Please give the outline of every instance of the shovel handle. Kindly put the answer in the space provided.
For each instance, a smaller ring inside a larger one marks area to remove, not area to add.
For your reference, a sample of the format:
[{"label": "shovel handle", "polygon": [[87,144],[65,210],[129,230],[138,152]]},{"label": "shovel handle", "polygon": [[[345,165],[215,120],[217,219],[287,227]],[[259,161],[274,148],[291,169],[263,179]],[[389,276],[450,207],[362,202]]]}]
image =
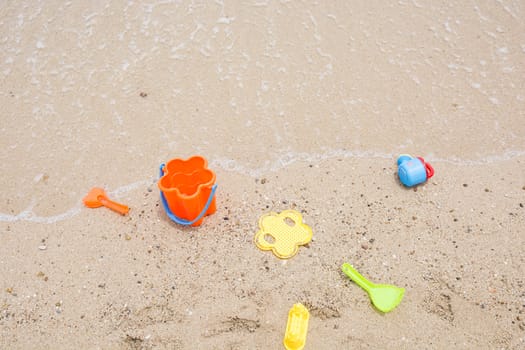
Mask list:
[{"label": "shovel handle", "polygon": [[129,211],[129,207],[123,204],[118,203],[111,200],[107,198],[101,197],[99,199],[102,204],[106,207],[115,211],[123,215],[127,214]]},{"label": "shovel handle", "polygon": [[352,280],[362,288],[366,291],[369,292],[374,286],[374,284],[369,281],[365,278],[351,265],[347,263],[344,263],[341,268],[344,273]]}]

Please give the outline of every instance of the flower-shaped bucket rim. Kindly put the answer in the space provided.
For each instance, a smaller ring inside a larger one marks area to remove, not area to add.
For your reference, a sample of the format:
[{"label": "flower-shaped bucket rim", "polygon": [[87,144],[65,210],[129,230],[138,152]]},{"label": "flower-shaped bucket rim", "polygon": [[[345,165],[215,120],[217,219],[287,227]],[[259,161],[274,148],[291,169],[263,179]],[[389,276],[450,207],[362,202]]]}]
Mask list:
[{"label": "flower-shaped bucket rim", "polygon": [[[203,188],[210,188],[214,185],[216,178],[215,173],[207,167],[207,160],[201,156],[193,156],[187,159],[177,158],[172,159],[165,164],[162,177],[159,179],[158,184],[159,189],[163,192],[176,192],[177,196],[188,199],[193,198],[199,195]],[[188,195],[180,191],[180,189],[176,186],[170,186],[168,187],[163,184],[163,180],[176,174],[182,174],[187,176],[191,176],[199,172],[204,172],[210,175],[210,180],[206,182],[198,184],[194,193]],[[184,168],[186,164],[198,162],[192,170],[191,166],[187,169]],[[180,168],[177,167],[176,163],[180,163]]]}]

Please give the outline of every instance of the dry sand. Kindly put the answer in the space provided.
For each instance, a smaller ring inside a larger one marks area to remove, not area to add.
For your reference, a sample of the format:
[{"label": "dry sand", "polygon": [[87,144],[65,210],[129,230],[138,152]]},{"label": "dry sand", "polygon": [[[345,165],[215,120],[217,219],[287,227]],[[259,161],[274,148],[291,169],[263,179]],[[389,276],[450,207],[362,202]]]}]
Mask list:
[{"label": "dry sand", "polygon": [[[525,8],[522,1],[448,2],[405,1],[319,2],[260,1],[202,2],[168,1],[148,2],[118,1],[56,2],[4,1],[0,6],[1,199],[0,204],[0,349],[281,349],[288,311],[295,302],[305,303],[311,314],[306,349],[523,349],[525,345]],[[157,166],[169,158],[204,155],[217,175],[217,212],[197,228],[183,228],[170,222],[158,204]],[[291,208],[301,211],[314,233],[313,242],[290,260],[282,261],[252,244],[260,215]],[[373,281],[406,287],[405,299],[393,312],[382,315],[373,309],[365,293],[339,271],[342,262],[350,262]],[[395,159],[401,152],[424,156],[437,169],[434,178],[416,189],[405,189],[397,180]],[[106,209],[85,209],[80,201],[92,186],[104,186],[112,198],[132,207],[125,218]]]}]

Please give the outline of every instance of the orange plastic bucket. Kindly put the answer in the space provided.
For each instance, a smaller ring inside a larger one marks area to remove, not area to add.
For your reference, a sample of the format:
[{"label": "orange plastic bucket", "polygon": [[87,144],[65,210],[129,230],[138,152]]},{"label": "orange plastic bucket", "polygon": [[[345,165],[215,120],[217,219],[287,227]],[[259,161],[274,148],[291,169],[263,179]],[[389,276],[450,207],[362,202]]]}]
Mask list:
[{"label": "orange plastic bucket", "polygon": [[161,192],[161,200],[165,210],[169,218],[179,224],[186,225],[198,226],[202,223],[203,217],[212,214],[216,211],[215,194],[216,186],[215,181],[216,177],[214,172],[207,168],[207,163],[206,159],[200,156],[194,156],[186,160],[176,158],[169,161],[166,165],[162,164],[160,168],[160,178],[158,182],[158,186]]}]

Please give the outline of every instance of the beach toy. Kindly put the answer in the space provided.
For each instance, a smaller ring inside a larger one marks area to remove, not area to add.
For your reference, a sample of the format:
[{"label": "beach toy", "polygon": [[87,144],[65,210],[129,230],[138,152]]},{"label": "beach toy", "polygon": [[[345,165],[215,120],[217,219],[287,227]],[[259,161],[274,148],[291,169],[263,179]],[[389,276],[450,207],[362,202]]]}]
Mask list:
[{"label": "beach toy", "polygon": [[413,157],[409,155],[401,155],[397,160],[398,169],[398,173],[400,180],[405,186],[410,187],[423,183],[434,175],[434,170],[432,166],[428,163],[426,163],[422,157]]},{"label": "beach toy", "polygon": [[160,177],[158,184],[162,204],[169,218],[178,224],[185,225],[199,226],[202,222],[204,216],[212,214],[216,211],[215,194],[217,185],[215,183],[215,173],[207,168],[207,163],[206,159],[200,156],[194,156],[186,160],[176,158],[160,166]]},{"label": "beach toy", "polygon": [[312,231],[310,227],[302,222],[302,217],[300,213],[294,210],[286,210],[279,213],[272,212],[264,215],[259,219],[259,229],[254,238],[255,244],[262,250],[271,250],[278,257],[282,259],[286,259],[294,256],[298,251],[299,246],[309,243],[312,237]]},{"label": "beach toy", "polygon": [[303,349],[305,345],[307,332],[308,330],[309,312],[305,306],[299,303],[293,305],[289,312],[288,317],[287,325],[285,333],[284,342],[283,340],[284,345],[287,350],[299,350]]},{"label": "beach toy", "polygon": [[104,206],[117,212],[123,215],[127,214],[129,211],[129,207],[123,204],[118,203],[113,201],[108,198],[103,188],[93,187],[89,192],[83,199],[85,206],[92,208],[96,208]]},{"label": "beach toy", "polygon": [[391,285],[381,284],[374,284],[366,279],[351,265],[345,262],[342,266],[342,270],[346,275],[367,292],[373,305],[381,312],[386,313],[391,311],[398,306],[402,299],[405,291],[405,289]]}]

